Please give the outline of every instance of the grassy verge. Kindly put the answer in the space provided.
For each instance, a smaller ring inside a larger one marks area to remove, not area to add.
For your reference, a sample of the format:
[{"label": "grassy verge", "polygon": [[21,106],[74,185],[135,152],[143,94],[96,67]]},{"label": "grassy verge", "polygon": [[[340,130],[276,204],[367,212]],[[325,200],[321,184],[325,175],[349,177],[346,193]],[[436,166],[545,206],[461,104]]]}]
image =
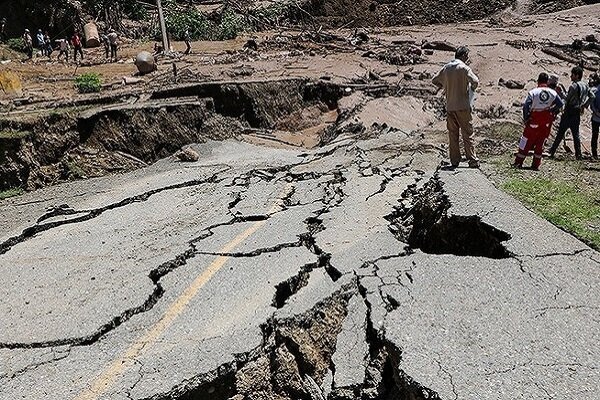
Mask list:
[{"label": "grassy verge", "polygon": [[565,181],[534,177],[521,177],[511,176],[501,184],[502,189],[511,194],[527,205],[539,215],[556,225],[575,235],[596,249],[600,251],[600,199],[593,196],[591,192],[582,191],[575,185]]},{"label": "grassy verge", "polygon": [[23,189],[19,188],[12,188],[2,191],[0,191],[0,200],[3,200],[12,197],[20,195],[24,193]]},{"label": "grassy verge", "polygon": [[28,131],[24,131],[4,130],[0,130],[0,139],[22,139],[27,137],[31,135],[32,133]]}]

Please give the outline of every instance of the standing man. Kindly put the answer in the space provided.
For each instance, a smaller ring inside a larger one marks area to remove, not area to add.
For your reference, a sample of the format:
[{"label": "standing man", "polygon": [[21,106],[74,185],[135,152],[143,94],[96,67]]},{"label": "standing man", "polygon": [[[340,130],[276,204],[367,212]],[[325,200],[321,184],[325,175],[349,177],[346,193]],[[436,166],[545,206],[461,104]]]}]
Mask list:
[{"label": "standing man", "polygon": [[42,29],[39,29],[37,34],[36,37],[38,48],[40,51],[42,56],[46,55],[46,46],[44,34],[43,35]]},{"label": "standing man", "polygon": [[191,50],[191,36],[188,28],[185,32],[184,35],[184,40],[186,47],[186,49],[184,53],[186,55],[190,54]]},{"label": "standing man", "polygon": [[4,43],[8,38],[6,32],[6,27],[7,21],[5,17],[4,16],[0,22],[0,41],[1,39]]},{"label": "standing man", "polygon": [[547,73],[541,73],[538,78],[538,87],[529,92],[523,107],[523,116],[525,124],[524,131],[519,143],[519,150],[514,162],[515,168],[522,168],[525,159],[532,148],[534,151],[532,169],[538,171],[541,163],[544,144],[551,131],[553,122],[558,113],[563,106],[563,102],[556,91],[548,87],[549,77]]},{"label": "standing man", "polygon": [[598,144],[600,128],[600,76],[596,73],[590,77],[590,85],[594,94],[594,100],[591,104],[592,116],[592,139],[591,143],[592,151],[592,155],[593,159],[598,160]]},{"label": "standing man", "polygon": [[117,55],[118,47],[118,35],[115,31],[114,29],[111,29],[109,35],[108,33],[108,38],[110,46],[111,56],[111,61],[112,61],[116,62],[118,57]]},{"label": "standing man", "polygon": [[[556,91],[562,101],[564,102],[566,98],[567,92],[566,88],[559,81],[559,76],[556,74],[550,74],[549,76],[548,87]],[[567,137],[566,134],[563,142],[563,146],[564,150],[568,153],[572,153],[571,149],[567,146]],[[553,125],[553,128],[556,132],[557,127]]]},{"label": "standing man", "polygon": [[81,39],[78,33],[76,32],[75,31],[71,39],[71,43],[74,49],[74,61],[77,62],[77,55],[80,54],[82,61],[84,57],[82,49],[82,44]]},{"label": "standing man", "polygon": [[25,29],[25,31],[23,35],[23,41],[27,55],[28,55],[28,59],[32,59],[33,57],[33,40],[30,32],[29,29]]},{"label": "standing man", "polygon": [[579,67],[574,67],[571,72],[571,77],[572,83],[568,90],[565,102],[565,109],[562,115],[557,135],[549,151],[550,157],[554,157],[556,151],[564,137],[567,130],[571,130],[573,138],[576,159],[580,160],[582,159],[580,135],[579,134],[581,115],[591,102],[594,96],[586,83],[582,81],[583,75],[583,68]]},{"label": "standing man", "polygon": [[110,51],[110,42],[106,33],[103,33],[100,37],[100,39],[103,45],[105,52],[105,59],[109,59]]},{"label": "standing man", "polygon": [[447,114],[447,126],[449,134],[449,153],[451,165],[454,169],[458,166],[461,160],[460,144],[459,140],[462,135],[466,157],[471,168],[479,168],[479,160],[476,156],[473,137],[474,133],[472,118],[472,103],[475,91],[479,84],[479,80],[467,63],[469,59],[469,48],[462,46],[456,50],[455,59],[447,64],[443,68],[433,79],[434,84],[445,91]]}]

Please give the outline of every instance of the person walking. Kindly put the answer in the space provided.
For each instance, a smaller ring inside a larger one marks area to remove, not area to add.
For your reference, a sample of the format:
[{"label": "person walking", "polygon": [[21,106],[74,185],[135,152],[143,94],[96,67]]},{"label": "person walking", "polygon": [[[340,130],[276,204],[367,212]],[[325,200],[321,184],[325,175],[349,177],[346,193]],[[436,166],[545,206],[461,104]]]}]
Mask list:
[{"label": "person walking", "polygon": [[78,33],[76,32],[75,31],[71,39],[71,43],[73,47],[74,51],[74,61],[77,62],[77,57],[78,53],[80,55],[82,60],[83,60],[84,56],[82,49],[82,44],[81,39]]},{"label": "person walking", "polygon": [[46,55],[47,55],[50,61],[52,61],[52,54],[54,50],[54,48],[52,44],[52,41],[48,32],[47,30],[44,35],[44,42],[46,51]]},{"label": "person walking", "polygon": [[470,168],[479,168],[479,160],[475,152],[473,121],[472,117],[474,93],[479,84],[479,79],[467,64],[469,57],[469,49],[465,46],[460,46],[455,53],[455,59],[444,66],[440,72],[433,79],[432,83],[445,91],[447,115],[447,126],[449,134],[449,155],[452,168],[457,168],[461,160],[460,138],[462,134],[465,154]]},{"label": "person walking", "polygon": [[63,56],[64,54],[66,62],[68,63],[70,50],[69,39],[68,37],[63,38],[65,39],[60,40],[59,47],[59,53],[56,61],[60,61],[62,55]]},{"label": "person walking", "polygon": [[592,91],[594,95],[594,99],[591,104],[592,116],[592,138],[591,142],[592,154],[593,159],[598,160],[598,144],[600,128],[600,77],[597,72],[590,77],[590,86],[592,87]]},{"label": "person walking", "polygon": [[583,68],[579,67],[574,67],[571,71],[571,77],[572,83],[568,90],[565,101],[565,108],[562,114],[557,135],[549,151],[550,157],[554,157],[557,149],[564,137],[567,130],[571,131],[573,138],[576,159],[581,160],[582,158],[580,134],[580,129],[581,115],[591,102],[594,96],[586,83],[582,81],[583,77]]},{"label": "person walking", "polygon": [[22,39],[24,44],[26,53],[27,53],[28,57],[29,60],[33,58],[33,39],[29,30],[30,29],[25,29]]},{"label": "person walking", "polygon": [[118,35],[115,31],[114,29],[111,29],[109,35],[108,33],[108,38],[110,46],[110,50],[111,56],[110,54],[111,61],[112,61],[116,62],[118,58],[117,54],[118,48]]},{"label": "person walking", "polygon": [[513,165],[517,168],[523,168],[523,163],[530,150],[534,150],[532,166],[532,170],[538,171],[541,164],[543,151],[545,142],[550,134],[553,122],[561,108],[563,107],[563,102],[557,92],[548,86],[549,77],[547,73],[541,73],[537,81],[538,87],[528,92],[523,108],[523,117],[525,125],[524,131],[519,143],[519,150],[517,154]]}]

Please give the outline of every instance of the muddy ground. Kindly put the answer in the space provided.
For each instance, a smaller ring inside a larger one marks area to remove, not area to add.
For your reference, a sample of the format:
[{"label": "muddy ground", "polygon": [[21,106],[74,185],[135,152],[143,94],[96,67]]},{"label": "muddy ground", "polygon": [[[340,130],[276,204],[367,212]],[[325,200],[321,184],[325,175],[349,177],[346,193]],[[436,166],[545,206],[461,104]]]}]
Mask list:
[{"label": "muddy ground", "polygon": [[[4,71],[15,71],[22,79],[23,93],[4,94],[0,104],[5,113],[1,120],[3,156],[0,190],[16,187],[32,189],[67,179],[92,177],[139,167],[171,154],[184,145],[202,140],[235,137],[276,146],[314,147],[326,143],[345,130],[354,129],[360,134],[377,132],[381,125],[403,130],[418,129],[444,151],[444,112],[441,96],[430,83],[431,76],[452,56],[452,48],[463,43],[472,48],[472,66],[482,80],[476,104],[476,124],[483,158],[503,156],[509,163],[518,134],[518,127],[498,140],[489,128],[502,123],[520,123],[520,103],[540,71],[558,73],[566,84],[571,63],[583,59],[589,71],[600,66],[600,54],[592,42],[583,51],[568,47],[575,40],[598,34],[597,7],[593,5],[542,16],[520,14],[512,8],[479,21],[432,26],[320,31],[286,29],[243,36],[229,42],[193,42],[193,53],[187,56],[159,57],[159,70],[129,84],[123,83],[137,71],[131,60],[140,50],[152,50],[152,42],[125,41],[118,63],[105,63],[102,49],[87,49],[85,61],[77,65],[36,57],[32,62],[19,62],[20,55],[4,49],[4,57],[12,60],[0,67]],[[104,86],[100,94],[78,95],[73,84],[73,77],[86,72],[100,73]],[[173,91],[169,89],[211,81],[232,83],[198,89]],[[338,100],[352,94],[353,110],[340,110]],[[500,80],[514,80],[524,85],[525,89],[510,89],[499,84]],[[589,150],[590,127],[583,124],[584,150]],[[357,114],[363,126],[352,126],[349,113]],[[250,38],[259,46],[255,49],[244,46]],[[171,98],[166,104],[152,98]],[[175,50],[182,50],[183,43],[174,43]],[[318,88],[311,95],[305,85]],[[152,139],[146,140],[138,134],[143,131]],[[243,83],[284,80],[278,83]],[[595,175],[595,168],[583,169]]]}]

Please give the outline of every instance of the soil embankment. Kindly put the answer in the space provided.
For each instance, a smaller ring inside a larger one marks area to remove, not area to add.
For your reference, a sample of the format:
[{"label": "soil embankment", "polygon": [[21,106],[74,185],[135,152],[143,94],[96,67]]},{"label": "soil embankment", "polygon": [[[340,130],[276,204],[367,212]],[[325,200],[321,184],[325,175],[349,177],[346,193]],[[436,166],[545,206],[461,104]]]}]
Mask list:
[{"label": "soil embankment", "polygon": [[[188,85],[175,87],[154,92],[153,99],[139,101],[133,104],[119,104],[92,108],[79,112],[73,109],[63,113],[52,112],[28,117],[12,117],[0,121],[0,148],[0,190],[16,187],[33,189],[67,179],[99,176],[111,172],[129,170],[171,155],[185,145],[213,140],[222,140],[250,132],[286,130],[289,135],[302,134],[303,129],[312,128],[316,145],[324,137],[328,126],[320,117],[335,111],[340,93],[335,86],[321,83],[313,84],[303,78],[275,81]],[[314,117],[309,125],[300,117],[297,122],[289,116],[302,115],[305,110]]]}]

